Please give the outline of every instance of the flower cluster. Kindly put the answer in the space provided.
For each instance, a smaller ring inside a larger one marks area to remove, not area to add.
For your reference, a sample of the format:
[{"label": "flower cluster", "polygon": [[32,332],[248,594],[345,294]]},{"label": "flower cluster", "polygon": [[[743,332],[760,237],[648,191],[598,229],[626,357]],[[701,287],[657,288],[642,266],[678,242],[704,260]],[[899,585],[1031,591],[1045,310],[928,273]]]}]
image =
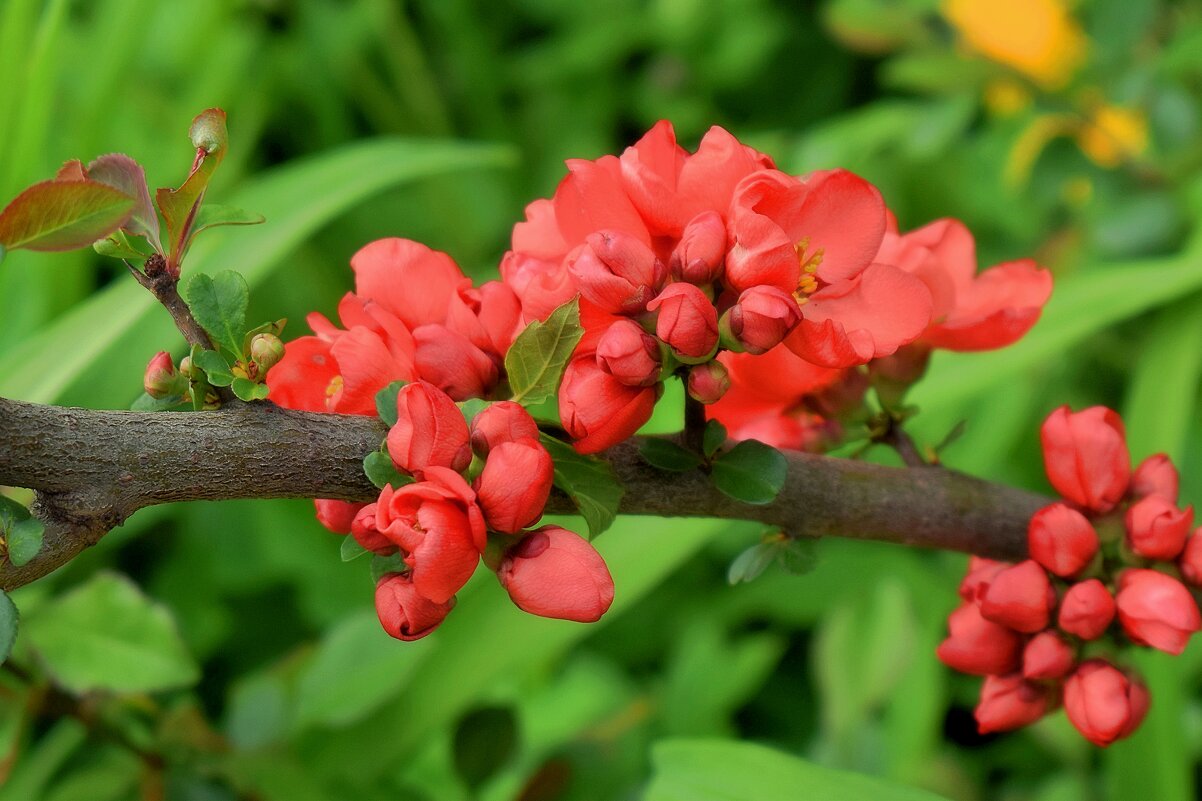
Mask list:
[{"label": "flower cluster", "polygon": [[675,373],[685,378],[690,396],[708,405],[736,438],[756,437],[780,446],[821,448],[825,432],[845,408],[857,406],[867,384],[864,371],[850,369],[894,356],[905,345],[914,349],[901,362],[920,363],[931,346],[980,351],[1013,343],[1034,324],[1051,290],[1051,277],[1028,260],[1001,265],[977,276],[973,239],[961,223],[946,219],[902,235],[875,186],[848,171],[830,170],[797,177],[778,171],[769,157],[742,144],[722,128],[712,128],[691,155],[678,145],[671,125],[662,121],[619,157],[568,161],[568,173],[552,197],[530,203],[501,265],[501,276],[520,298],[523,320],[545,319],[555,307],[579,295],[586,334],[576,350],[558,395],[562,423],[583,453],[602,450],[633,434],[650,416],[661,380]]},{"label": "flower cluster", "polygon": [[1165,455],[1150,456],[1132,472],[1122,422],[1115,412],[1098,406],[1073,414],[1064,406],[1047,417],[1041,432],[1047,478],[1063,499],[1038,511],[1031,519],[1028,534],[1029,559],[1014,565],[974,557],[959,591],[964,603],[949,616],[950,635],[937,649],[940,660],[959,671],[986,676],[976,714],[981,732],[1009,730],[1035,722],[1062,702],[1073,725],[1089,740],[1103,747],[1132,733],[1144,718],[1149,702],[1147,690],[1134,673],[1115,666],[1111,652],[1124,641],[1180,655],[1192,633],[1202,628],[1202,616],[1191,592],[1180,579],[1202,587],[1202,528],[1190,535],[1194,509],[1178,507],[1178,475]]},{"label": "flower cluster", "polygon": [[490,405],[473,418],[470,427],[454,399],[429,382],[420,381],[405,385],[397,394],[397,420],[389,431],[385,445],[394,467],[416,480],[397,488],[386,484],[375,503],[357,506],[336,501],[318,500],[319,516],[330,529],[351,535],[364,548],[382,556],[396,556],[398,570],[384,574],[377,583],[375,602],[381,624],[391,636],[407,641],[423,637],[439,625],[453,606],[455,594],[465,585],[483,556],[517,606],[536,615],[586,622],[598,620],[610,606],[614,592],[612,579],[601,557],[585,538],[553,525],[530,530],[541,516],[553,482],[552,458],[539,441],[535,420],[519,405],[508,401]]}]

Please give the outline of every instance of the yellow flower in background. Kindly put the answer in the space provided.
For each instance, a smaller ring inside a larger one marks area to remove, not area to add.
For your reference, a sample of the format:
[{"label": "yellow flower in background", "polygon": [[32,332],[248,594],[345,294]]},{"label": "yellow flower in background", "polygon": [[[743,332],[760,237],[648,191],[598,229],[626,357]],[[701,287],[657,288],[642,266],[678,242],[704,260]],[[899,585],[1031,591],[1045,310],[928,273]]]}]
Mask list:
[{"label": "yellow flower in background", "polygon": [[1094,108],[1090,117],[1076,134],[1077,143],[1084,154],[1098,165],[1104,167],[1113,167],[1142,153],[1147,146],[1148,135],[1146,118],[1139,110],[1108,105],[1100,105]]},{"label": "yellow flower in background", "polygon": [[1060,0],[944,0],[942,9],[944,15],[968,47],[993,60],[1018,70],[1046,88],[1053,89],[1065,85],[1085,56],[1086,39],[1077,23],[1069,14],[1065,4]]},{"label": "yellow flower in background", "polygon": [[997,79],[989,82],[985,87],[983,97],[986,106],[992,114],[1001,117],[1007,117],[1012,116],[1028,108],[1032,102],[1032,95],[1027,86],[1019,81],[1010,79]]}]

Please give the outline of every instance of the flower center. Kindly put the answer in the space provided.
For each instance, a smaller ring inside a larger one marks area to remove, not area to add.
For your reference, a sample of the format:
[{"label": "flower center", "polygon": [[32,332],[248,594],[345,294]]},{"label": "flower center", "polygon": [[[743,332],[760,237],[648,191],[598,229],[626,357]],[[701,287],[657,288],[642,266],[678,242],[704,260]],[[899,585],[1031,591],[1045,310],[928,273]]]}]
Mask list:
[{"label": "flower center", "polygon": [[811,252],[809,251],[810,241],[807,237],[796,243],[794,247],[801,270],[800,278],[794,296],[799,304],[803,304],[810,300],[808,296],[814,293],[819,287],[819,280],[816,273],[823,260],[824,248],[818,248]]}]

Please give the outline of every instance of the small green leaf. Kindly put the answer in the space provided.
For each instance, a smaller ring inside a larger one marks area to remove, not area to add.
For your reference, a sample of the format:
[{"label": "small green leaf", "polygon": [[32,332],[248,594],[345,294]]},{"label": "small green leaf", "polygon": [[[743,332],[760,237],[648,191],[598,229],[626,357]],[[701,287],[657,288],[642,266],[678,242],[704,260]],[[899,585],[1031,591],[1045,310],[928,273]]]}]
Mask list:
[{"label": "small green leaf", "polygon": [[31,517],[29,510],[21,504],[0,494],[0,536],[7,536],[9,531],[18,523]]},{"label": "small green leaf", "polygon": [[413,478],[398,471],[387,452],[378,450],[367,455],[364,460],[364,471],[367,476],[377,488],[381,489],[386,485],[391,485],[394,490],[413,482]]},{"label": "small green leaf", "polygon": [[674,472],[684,472],[701,467],[702,461],[698,455],[674,442],[668,439],[656,437],[648,437],[643,442],[640,449],[640,454],[645,461],[658,469]]},{"label": "small green leaf", "polygon": [[790,574],[797,576],[804,575],[812,571],[817,563],[817,540],[812,538],[795,538],[786,536],[782,541],[778,553],[778,561],[783,569]]},{"label": "small green leaf", "polygon": [[7,593],[0,589],[0,664],[8,659],[15,641],[19,624],[19,614],[15,605]]},{"label": "small green leaf", "polygon": [[727,437],[727,431],[724,425],[717,420],[709,420],[706,425],[703,432],[703,451],[706,458],[712,458],[715,453],[725,444]]},{"label": "small green leaf", "polygon": [[341,560],[344,562],[352,561],[371,552],[361,546],[353,536],[346,535],[341,543],[340,552]]},{"label": "small green leaf", "polygon": [[143,252],[135,246],[135,242],[145,242],[139,238],[130,238],[124,230],[118,230],[107,237],[96,241],[92,245],[94,251],[100,255],[108,257],[136,261],[143,261],[148,258],[149,254]]},{"label": "small green leaf", "polygon": [[743,440],[729,451],[718,456],[713,463],[712,478],[714,485],[721,491],[731,497],[749,504],[761,505],[771,503],[783,487],[787,472],[787,460],[777,449],[755,440]]},{"label": "small green leaf", "polygon": [[266,222],[265,216],[259,214],[246,212],[241,209],[230,206],[211,204],[204,204],[199,210],[191,236],[194,237],[202,231],[209,228],[228,225],[254,225]]},{"label": "small green leaf", "polygon": [[119,229],[129,218],[135,203],[133,198],[105,184],[86,180],[51,180],[35,184],[24,191],[0,212],[0,244],[8,250],[63,251],[86,247]]},{"label": "small green leaf", "polygon": [[397,399],[400,390],[409,382],[403,381],[393,381],[378,392],[375,397],[375,403],[378,415],[389,428],[396,424],[398,416]]},{"label": "small green leaf", "polygon": [[477,415],[492,404],[490,402],[477,398],[470,399],[457,403],[469,427]]},{"label": "small green leaf", "polygon": [[570,496],[588,525],[590,539],[594,538],[608,528],[616,517],[624,489],[617,479],[608,463],[594,456],[581,455],[570,445],[545,434],[540,434],[540,441],[552,457],[554,466],[554,484]]},{"label": "small green leaf", "polygon": [[235,356],[240,356],[244,336],[246,311],[249,300],[249,291],[247,283],[240,273],[232,270],[224,270],[212,276],[202,273],[195,274],[183,287],[183,296],[197,321],[209,334],[215,342],[225,347]]},{"label": "small green leaf", "polygon": [[511,708],[490,706],[475,709],[460,718],[455,728],[453,743],[453,759],[456,772],[468,787],[474,790],[478,789],[497,773],[514,755],[517,750],[518,730],[516,716]]},{"label": "small green leaf", "polygon": [[230,386],[235,396],[244,401],[248,402],[266,399],[269,393],[269,387],[265,384],[257,383],[245,378],[239,377],[234,377]]},{"label": "small green leaf", "polygon": [[567,363],[584,332],[580,322],[578,299],[574,298],[553,311],[545,322],[536,321],[527,326],[514,341],[505,356],[505,366],[512,393],[512,400],[526,406],[537,404],[555,395]]},{"label": "small green leaf", "polygon": [[[190,393],[192,406],[194,411],[204,410],[211,387],[203,370],[191,370]],[[194,364],[204,349],[194,343],[190,350],[190,358]]]},{"label": "small green leaf", "polygon": [[390,573],[401,573],[408,572],[409,568],[405,563],[399,552],[388,556],[384,556],[374,553],[371,562],[371,573],[373,583],[378,583],[382,577]]},{"label": "small green leaf", "polygon": [[728,583],[732,585],[749,582],[758,577],[776,558],[778,553],[781,549],[779,543],[769,542],[761,542],[743,551],[730,565],[727,577]]},{"label": "small green leaf", "polygon": [[209,383],[214,386],[223,387],[229,386],[233,383],[234,379],[230,366],[226,358],[218,352],[206,349],[201,351],[193,361],[194,367],[198,367],[206,373]]},{"label": "small green leaf", "polygon": [[154,398],[143,392],[130,406],[131,411],[152,412],[157,412],[166,411],[178,407],[187,401],[183,395],[175,394],[159,399]]},{"label": "small green leaf", "polygon": [[7,534],[8,559],[15,566],[23,566],[32,560],[42,548],[45,527],[41,520],[33,517],[29,517],[16,523]]}]

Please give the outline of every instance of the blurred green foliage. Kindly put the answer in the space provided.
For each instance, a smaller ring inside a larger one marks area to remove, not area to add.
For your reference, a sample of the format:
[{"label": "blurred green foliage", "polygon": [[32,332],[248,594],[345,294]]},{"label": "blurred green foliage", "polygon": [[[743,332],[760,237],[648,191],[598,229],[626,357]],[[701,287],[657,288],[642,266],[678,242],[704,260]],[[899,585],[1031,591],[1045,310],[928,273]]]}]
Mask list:
[{"label": "blurred green foliage", "polygon": [[[232,145],[210,197],[267,216],[265,227],[215,230],[194,248],[187,270],[240,269],[252,285],[251,319],[288,317],[295,337],[308,310],[330,312],[350,283],[349,254],[375,236],[408,235],[450,252],[471,275],[489,276],[526,201],[552,192],[566,158],[616,152],[660,118],[672,119],[685,143],[720,123],[794,170],[847,166],[878,184],[906,229],[949,214],[976,231],[983,265],[1033,254],[1056,273],[1058,288],[1042,322],[1020,346],[994,355],[940,355],[916,394],[918,439],[934,444],[961,419],[968,430],[944,455],[953,466],[998,480],[1042,489],[1036,425],[1055,405],[1106,403],[1125,413],[1135,458],[1165,450],[1183,465],[1185,499],[1202,501],[1202,238],[1202,4],[1194,0],[948,0],[605,0],[601,2],[428,0],[217,0],[189,5],[137,0],[5,0],[0,18],[0,198],[8,199],[70,158],[125,151],[145,165],[152,186],[178,185],[188,167],[187,123],[202,108],[227,110]],[[763,533],[753,525],[621,518],[598,542],[618,583],[616,607],[595,627],[537,619],[516,611],[488,575],[476,576],[443,629],[420,643],[391,642],[373,620],[367,560],[345,563],[304,502],[256,502],[146,509],[62,572],[14,594],[25,623],[10,672],[0,674],[0,800],[142,799],[523,799],[694,798],[725,788],[723,798],[920,798],[922,789],[959,800],[1192,800],[1202,739],[1202,649],[1139,660],[1155,695],[1152,714],[1137,736],[1102,753],[1085,745],[1059,715],[1017,735],[979,738],[970,719],[977,680],[952,674],[934,659],[964,557],[841,540],[818,543],[814,570],[799,578],[774,567],[751,583],[724,587],[728,565]],[[137,395],[145,361],[159,348],[183,349],[167,318],[113,263],[90,254],[19,254],[0,265],[0,393],[27,400],[123,408]],[[104,611],[133,622],[159,663],[77,658],[71,675],[54,676],[73,605],[91,610],[89,647],[105,649]],[[811,764],[734,743],[735,738],[765,743]]]}]

